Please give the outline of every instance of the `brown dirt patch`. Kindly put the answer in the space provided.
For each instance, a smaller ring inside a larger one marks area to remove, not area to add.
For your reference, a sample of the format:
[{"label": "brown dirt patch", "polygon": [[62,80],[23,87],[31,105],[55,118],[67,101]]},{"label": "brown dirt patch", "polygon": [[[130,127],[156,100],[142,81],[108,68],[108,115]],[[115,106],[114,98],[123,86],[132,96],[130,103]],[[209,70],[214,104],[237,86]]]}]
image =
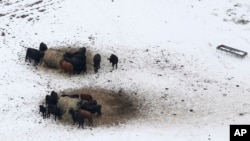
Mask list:
[{"label": "brown dirt patch", "polygon": [[[83,89],[73,90],[66,90],[61,94],[77,94],[84,93],[91,94],[98,104],[102,105],[102,116],[98,117],[94,114],[94,126],[107,125],[116,125],[122,123],[124,123],[131,119],[135,119],[140,117],[143,115],[140,115],[138,105],[139,101],[127,95],[130,95],[120,91],[119,92],[115,92],[110,90],[100,89],[93,89],[81,88]],[[67,97],[60,97],[58,104],[59,108],[60,108],[64,111],[63,118],[61,121],[66,124],[72,124],[73,122],[71,117],[72,116],[68,114],[68,110],[72,107],[76,109],[77,109],[77,102],[80,100]],[[85,123],[86,126],[89,123]]]}]

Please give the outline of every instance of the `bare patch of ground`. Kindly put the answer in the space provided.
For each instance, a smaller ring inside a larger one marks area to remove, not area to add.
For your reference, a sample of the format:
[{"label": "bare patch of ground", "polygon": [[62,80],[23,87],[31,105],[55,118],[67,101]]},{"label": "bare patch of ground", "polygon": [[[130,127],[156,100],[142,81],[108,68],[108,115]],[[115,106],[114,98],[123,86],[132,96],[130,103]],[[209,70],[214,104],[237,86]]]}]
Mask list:
[{"label": "bare patch of ground", "polygon": [[[102,105],[102,115],[98,117],[97,115],[94,115],[94,126],[107,125],[105,126],[117,125],[121,123],[124,123],[131,119],[136,119],[142,117],[142,116],[139,111],[139,100],[133,97],[129,97],[129,94],[127,94],[121,91],[117,92],[111,90],[101,89],[97,89],[81,88],[83,89],[71,90],[73,89],[67,90],[66,90],[60,94],[79,94],[83,93],[87,94],[91,94],[98,104]],[[64,97],[60,97],[58,104],[59,108],[61,108],[64,113],[63,115],[63,119],[60,121],[66,124],[72,124],[73,122],[71,116],[67,111],[71,108],[77,109],[77,103],[79,100],[74,98]],[[86,119],[85,125],[89,125],[88,124]]]}]

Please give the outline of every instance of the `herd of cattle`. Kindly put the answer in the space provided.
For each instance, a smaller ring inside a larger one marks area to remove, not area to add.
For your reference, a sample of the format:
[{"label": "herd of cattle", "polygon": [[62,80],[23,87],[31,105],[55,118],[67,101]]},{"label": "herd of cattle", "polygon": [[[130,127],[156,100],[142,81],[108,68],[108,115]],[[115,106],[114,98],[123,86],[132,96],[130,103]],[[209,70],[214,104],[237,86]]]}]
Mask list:
[{"label": "herd of cattle", "polygon": [[[80,48],[74,52],[70,51],[69,52],[52,49],[48,49],[47,45],[42,42],[39,47],[39,50],[32,48],[27,48],[25,59],[25,63],[28,59],[29,62],[33,61],[35,67],[42,61],[48,66],[60,69],[65,72],[72,74],[79,74],[87,71],[86,60],[87,62],[86,53],[86,48],[84,47]],[[60,97],[67,97],[75,99],[78,101],[76,104],[77,109],[69,108],[68,111],[62,110],[58,105],[59,98],[57,93],[53,90],[50,95],[46,95],[45,100],[46,105],[39,105],[39,114],[42,113],[43,118],[48,118],[52,113],[55,117],[55,121],[57,117],[59,120],[62,119],[64,113],[67,112],[71,115],[73,124],[77,123],[79,124],[78,128],[80,127],[84,128],[84,120],[87,119],[89,124],[89,126],[93,126],[93,115],[97,113],[97,116],[101,116],[101,112],[102,106],[98,104],[96,100],[94,100],[92,96],[88,94],[76,94],[68,95],[64,94]],[[99,68],[100,68],[101,56],[100,54],[95,54],[93,58],[93,65],[95,73],[97,73]],[[115,66],[117,68],[118,61],[118,57],[112,53],[108,59],[112,64],[113,70]]]},{"label": "herd of cattle", "polygon": [[[76,122],[77,123],[79,124],[78,128],[80,127],[84,128],[84,120],[87,119],[89,124],[89,126],[93,126],[93,115],[96,114],[98,115],[96,116],[101,116],[102,112],[101,113],[102,106],[98,104],[96,100],[94,100],[92,96],[89,94],[76,94],[68,95],[64,94],[60,96],[62,97],[66,97],[79,99],[79,100],[76,104],[77,108],[78,106],[77,110],[75,110],[72,108],[69,109],[68,112],[71,115],[73,123],[73,126]],[[55,121],[58,116],[59,121],[60,119],[61,121],[64,112],[66,112],[68,111],[64,111],[57,106],[58,101],[59,99],[58,94],[54,91],[52,91],[50,95],[46,95],[45,100],[46,106],[42,105],[39,105],[39,113],[42,113],[43,118],[50,117],[50,114],[53,114],[55,117]]]},{"label": "herd of cattle", "polygon": [[[56,68],[60,68],[61,70],[70,74],[80,74],[81,72],[85,72],[87,71],[86,62],[86,57],[85,52],[86,54],[86,49],[87,48],[83,47],[74,52],[65,52],[58,50],[52,49],[48,49],[47,45],[44,42],[40,43],[39,50],[32,48],[27,48],[26,54],[25,61],[29,60],[29,62],[34,61],[34,66],[38,65],[41,61],[42,60],[48,66]],[[101,56],[100,54],[95,54],[93,58],[93,63],[94,70],[97,74],[99,67],[100,69]],[[107,59],[112,63],[113,70],[115,66],[117,68],[118,61],[118,57],[116,55],[112,54],[111,54],[110,58]]]}]

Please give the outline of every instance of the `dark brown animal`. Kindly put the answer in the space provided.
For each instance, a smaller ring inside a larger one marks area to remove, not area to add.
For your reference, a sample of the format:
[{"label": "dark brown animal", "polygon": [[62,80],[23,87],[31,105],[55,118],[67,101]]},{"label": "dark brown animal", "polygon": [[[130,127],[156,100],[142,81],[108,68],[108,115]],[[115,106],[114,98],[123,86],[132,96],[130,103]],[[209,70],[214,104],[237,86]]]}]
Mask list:
[{"label": "dark brown animal", "polygon": [[65,72],[71,74],[69,75],[73,74],[73,69],[74,71],[73,67],[74,66],[70,63],[64,60],[61,60],[60,63],[61,70],[65,73]]},{"label": "dark brown animal", "polygon": [[89,94],[79,94],[80,100],[87,100],[88,101],[93,100],[93,97]]},{"label": "dark brown animal", "polygon": [[78,109],[78,110],[75,111],[78,112],[82,115],[82,116],[88,120],[89,124],[89,126],[93,126],[93,117],[91,113],[87,111],[82,109]]}]

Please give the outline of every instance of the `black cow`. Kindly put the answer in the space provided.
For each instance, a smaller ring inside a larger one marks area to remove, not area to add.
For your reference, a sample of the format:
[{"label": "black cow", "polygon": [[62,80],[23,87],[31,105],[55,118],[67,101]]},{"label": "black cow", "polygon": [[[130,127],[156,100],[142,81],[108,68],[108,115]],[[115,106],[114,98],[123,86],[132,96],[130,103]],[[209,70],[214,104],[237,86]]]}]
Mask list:
[{"label": "black cow", "polygon": [[34,64],[35,66],[38,65],[38,64],[43,56],[44,56],[44,53],[39,51],[40,50],[38,50],[31,48],[27,48],[25,60],[26,62],[28,58],[29,62],[31,62],[31,59],[34,60]]},{"label": "black cow", "polygon": [[69,113],[72,117],[73,123],[74,126],[75,122],[78,122],[79,124],[78,129],[81,125],[83,129],[84,127],[84,120],[85,118],[83,114],[79,113],[79,111],[76,111],[72,108],[69,109]]},{"label": "black cow", "polygon": [[74,73],[80,74],[82,71],[85,72],[86,72],[87,67],[86,66],[86,56],[81,54],[77,54],[77,55],[72,56],[74,57],[64,57],[64,60],[72,64],[73,65]]},{"label": "black cow", "polygon": [[58,99],[53,97],[49,95],[46,95],[45,100],[46,104],[57,105],[58,101]]},{"label": "black cow", "polygon": [[40,110],[39,108],[39,115],[41,112],[44,119],[46,116],[46,110],[47,112],[46,107],[42,106],[44,105],[39,105]]},{"label": "black cow", "polygon": [[111,54],[110,58],[107,59],[111,62],[109,63],[112,63],[113,70],[115,65],[116,65],[116,68],[117,70],[118,58],[116,55],[112,54]]},{"label": "black cow", "polygon": [[88,111],[93,114],[97,113],[98,116],[101,116],[102,112],[101,114],[101,110],[102,106],[100,105],[81,105],[80,109],[82,109]]},{"label": "black cow", "polygon": [[100,54],[96,54],[93,59],[94,66],[94,70],[96,74],[97,73],[99,68],[100,68],[101,57]]},{"label": "black cow", "polygon": [[79,108],[83,106],[83,107],[90,106],[97,105],[97,101],[96,100],[84,101],[82,100],[78,102],[77,101],[77,105]]},{"label": "black cow", "polygon": [[63,113],[61,112],[60,108],[59,108],[55,105],[53,105],[49,104],[48,106],[47,117],[50,117],[50,114],[53,114],[55,117],[55,121],[57,116],[59,120],[63,118],[62,117]]},{"label": "black cow", "polygon": [[50,96],[51,96],[52,99],[57,100],[59,99],[58,94],[54,91],[52,91]]},{"label": "black cow", "polygon": [[74,72],[72,73],[76,73],[79,74],[83,71],[84,72],[86,72],[87,69],[86,64],[86,57],[85,52],[86,54],[86,49],[87,48],[83,47],[81,48],[77,51],[72,53],[71,52],[67,52],[63,55],[63,59],[68,62],[72,64],[73,66]]},{"label": "black cow", "polygon": [[41,42],[39,47],[39,51],[43,52],[47,50],[48,48],[46,44],[42,42]]}]

